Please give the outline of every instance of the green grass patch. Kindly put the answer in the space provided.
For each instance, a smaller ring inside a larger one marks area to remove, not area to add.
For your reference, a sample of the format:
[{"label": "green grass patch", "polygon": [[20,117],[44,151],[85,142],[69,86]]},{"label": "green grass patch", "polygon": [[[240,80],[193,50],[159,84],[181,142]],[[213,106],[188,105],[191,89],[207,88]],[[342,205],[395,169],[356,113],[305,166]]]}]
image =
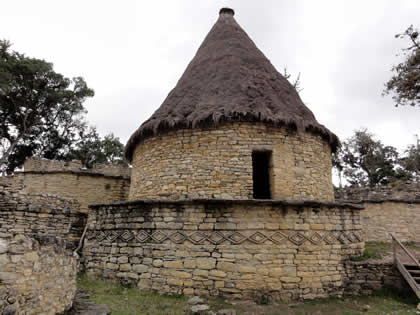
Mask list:
[{"label": "green grass patch", "polygon": [[351,257],[350,260],[353,261],[363,261],[369,259],[380,259],[387,255],[391,250],[392,252],[392,245],[391,243],[379,242],[365,242],[365,249],[363,255],[359,256]]},{"label": "green grass patch", "polygon": [[[417,298],[409,288],[405,291],[401,291],[389,287],[377,291],[371,296],[319,299],[302,302],[258,304],[252,301],[227,301],[223,298],[205,298],[205,303],[209,305],[212,311],[216,312],[221,309],[235,309],[238,315],[264,314],[271,315],[288,314],[292,315],[305,314],[317,314],[330,315],[341,314],[345,315],[358,314],[396,314],[403,315],[416,313]],[[93,302],[108,305],[113,315],[141,314],[146,315],[169,315],[187,314],[190,307],[187,302],[189,297],[160,295],[156,293],[142,292],[135,288],[124,287],[117,282],[91,279],[84,275],[80,275],[78,279],[78,287],[86,291]]]},{"label": "green grass patch", "polygon": [[136,314],[147,315],[170,314],[172,315],[185,314],[184,310],[187,305],[187,297],[181,296],[175,296],[161,295],[149,292],[143,292],[134,287],[123,287],[120,283],[113,281],[98,280],[92,279],[85,275],[79,275],[77,283],[78,287],[82,289],[89,294],[91,300],[98,304],[106,304],[110,309],[113,315],[127,315]]}]

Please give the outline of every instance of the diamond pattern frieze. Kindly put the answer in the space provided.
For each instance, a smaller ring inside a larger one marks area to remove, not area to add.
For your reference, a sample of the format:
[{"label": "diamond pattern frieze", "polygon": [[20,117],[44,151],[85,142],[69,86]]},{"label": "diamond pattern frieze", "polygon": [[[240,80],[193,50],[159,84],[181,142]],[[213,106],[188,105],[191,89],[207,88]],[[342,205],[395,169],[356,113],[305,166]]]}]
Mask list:
[{"label": "diamond pattern frieze", "polygon": [[203,245],[209,242],[216,245],[226,242],[235,245],[241,244],[244,242],[250,242],[256,244],[263,244],[267,242],[278,244],[290,242],[295,245],[300,246],[308,241],[315,245],[320,245],[325,244],[329,245],[338,244],[344,244],[361,242],[362,238],[360,231],[330,231],[325,233],[321,233],[316,231],[307,235],[302,231],[296,231],[292,232],[280,231],[275,232],[270,235],[264,234],[264,231],[253,231],[252,235],[236,231],[190,231],[189,233],[182,231],[175,231],[169,234],[163,230],[124,230],[122,231],[112,230],[110,231],[93,231],[88,234],[89,239],[94,239],[99,242],[106,241],[112,242],[119,240],[124,242],[135,241],[140,243],[153,242],[160,244],[167,240],[177,244],[181,244],[187,241],[197,245]]},{"label": "diamond pattern frieze", "polygon": [[203,242],[203,241],[207,239],[207,235],[202,232],[194,232],[193,234],[189,235],[188,240],[194,244],[202,244]]},{"label": "diamond pattern frieze", "polygon": [[124,241],[125,242],[127,242],[133,239],[134,238],[134,234],[131,231],[127,230],[125,231],[120,235],[120,239]]},{"label": "diamond pattern frieze", "polygon": [[294,244],[299,246],[303,244],[307,239],[305,235],[300,232],[295,232],[291,234],[288,239]]},{"label": "diamond pattern frieze", "polygon": [[187,236],[183,233],[177,231],[177,232],[172,233],[169,237],[169,239],[173,242],[177,244],[182,244],[187,238]]},{"label": "diamond pattern frieze", "polygon": [[165,233],[158,231],[152,233],[151,237],[155,242],[160,243],[161,243],[167,239],[168,237]]},{"label": "diamond pattern frieze", "polygon": [[246,240],[248,238],[242,234],[238,232],[235,232],[231,234],[226,238],[229,240],[234,244],[240,244]]},{"label": "diamond pattern frieze", "polygon": [[314,232],[308,239],[309,241],[315,245],[320,245],[322,242],[322,237],[318,232]]},{"label": "diamond pattern frieze", "polygon": [[288,238],[289,237],[285,234],[281,232],[276,232],[270,236],[269,239],[270,240],[275,243],[278,244],[287,240]]},{"label": "diamond pattern frieze", "polygon": [[135,236],[136,240],[137,240],[141,243],[143,243],[147,241],[150,237],[150,235],[146,232],[142,230],[140,230]]},{"label": "diamond pattern frieze", "polygon": [[323,236],[323,239],[326,244],[331,245],[336,243],[337,241],[337,240],[333,232],[329,232]]},{"label": "diamond pattern frieze", "polygon": [[211,233],[207,236],[207,240],[213,244],[217,245],[222,243],[222,242],[226,240],[226,239],[223,233],[219,232],[220,231],[216,231]]},{"label": "diamond pattern frieze", "polygon": [[114,242],[120,235],[120,232],[116,231],[111,231],[107,233],[106,239],[110,241],[110,242]]},{"label": "diamond pattern frieze", "polygon": [[257,232],[248,237],[248,240],[252,242],[257,244],[261,244],[265,242],[267,239],[267,238],[264,234],[260,232]]},{"label": "diamond pattern frieze", "polygon": [[99,231],[95,236],[97,241],[101,242],[102,241],[107,237],[107,234],[102,231]]}]

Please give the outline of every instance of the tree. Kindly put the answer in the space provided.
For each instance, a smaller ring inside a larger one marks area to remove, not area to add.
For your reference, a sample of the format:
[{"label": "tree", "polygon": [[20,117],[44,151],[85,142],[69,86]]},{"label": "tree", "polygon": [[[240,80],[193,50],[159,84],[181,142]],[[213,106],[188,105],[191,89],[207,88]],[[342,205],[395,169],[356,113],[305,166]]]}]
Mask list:
[{"label": "tree", "polygon": [[347,182],[351,185],[362,186],[367,186],[384,185],[399,179],[406,179],[410,178],[410,174],[399,165],[400,161],[398,151],[393,146],[384,146],[381,141],[375,139],[373,134],[369,133],[366,129],[356,130],[354,135],[342,142],[342,145],[335,159],[334,164],[339,173],[342,173]]},{"label": "tree", "polygon": [[15,51],[10,50],[11,43],[0,39],[0,168],[11,172],[17,167],[21,166],[26,158],[33,155],[48,158],[62,158],[76,139],[81,126],[81,117],[85,112],[83,104],[86,99],[94,95],[94,91],[88,87],[85,81],[80,77],[69,79],[53,70],[53,65],[43,60],[28,57]]},{"label": "tree", "polygon": [[384,94],[393,94],[393,98],[397,106],[402,105],[420,106],[420,48],[419,33],[411,24],[403,33],[395,35],[396,38],[410,39],[410,45],[406,48],[403,49],[404,61],[393,67],[392,70],[394,74],[391,78],[385,85]]},{"label": "tree", "polygon": [[410,173],[413,177],[413,179],[420,180],[420,141],[417,137],[416,140],[416,144],[410,145],[409,145],[405,151],[405,156],[401,159],[401,163],[405,170]]},{"label": "tree", "polygon": [[73,147],[65,158],[68,159],[75,159],[80,160],[85,167],[90,168],[92,167],[94,163],[109,163],[127,165],[124,155],[124,145],[120,142],[119,138],[114,136],[112,133],[105,136],[102,140],[95,127],[87,127],[86,124],[79,134],[79,140],[75,143]]}]

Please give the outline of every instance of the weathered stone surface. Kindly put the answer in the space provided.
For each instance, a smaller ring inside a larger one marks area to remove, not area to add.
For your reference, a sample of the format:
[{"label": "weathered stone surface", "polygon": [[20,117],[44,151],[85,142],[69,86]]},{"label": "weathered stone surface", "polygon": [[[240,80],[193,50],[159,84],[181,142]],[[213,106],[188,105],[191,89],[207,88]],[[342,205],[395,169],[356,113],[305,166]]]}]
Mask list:
[{"label": "weathered stone surface", "polygon": [[[104,278],[119,279],[135,284],[141,289],[177,294],[196,295],[221,295],[239,298],[251,298],[269,289],[270,299],[300,299],[342,295],[344,290],[343,262],[346,258],[361,254],[364,245],[360,229],[359,209],[336,204],[280,203],[247,201],[233,201],[228,204],[219,200],[180,201],[140,201],[91,207],[88,230],[83,253],[87,272]],[[183,222],[176,230],[156,223],[164,223],[164,217],[166,222]],[[199,229],[203,221],[215,223],[215,229]],[[144,225],[129,229],[138,217],[145,218]],[[136,255],[134,250],[120,252],[122,248],[143,248]],[[225,229],[216,229],[219,223]]]},{"label": "weathered stone surface", "polygon": [[[77,201],[63,198],[47,194],[32,194],[25,192],[25,187],[22,175],[16,175],[13,177],[0,177],[0,235],[4,236],[45,233],[67,240],[69,245],[75,247],[82,233],[87,216],[87,214],[81,212],[79,203]],[[22,248],[22,244],[6,245],[0,243],[0,254],[6,250],[18,254],[23,254]],[[12,257],[16,263],[21,257]],[[30,254],[26,250],[26,255],[36,255]],[[36,260],[36,256],[31,258]]]},{"label": "weathered stone surface", "polygon": [[188,304],[193,305],[200,304],[204,302],[205,301],[201,298],[197,296],[194,296],[190,298],[189,297]]},{"label": "weathered stone surface", "polygon": [[378,186],[373,188],[353,187],[339,188],[335,189],[336,198],[345,201],[354,201],[359,202],[364,205],[365,209],[361,213],[361,222],[366,241],[392,241],[389,232],[393,232],[402,241],[409,241],[420,242],[420,233],[418,233],[420,222],[420,183],[402,182],[396,182],[391,185],[385,186]]},{"label": "weathered stone surface", "polygon": [[191,308],[192,313],[195,314],[201,314],[199,313],[207,311],[211,308],[207,305],[205,304],[199,304],[197,305],[193,305]]},{"label": "weathered stone surface", "polygon": [[69,162],[53,160],[30,158],[25,161],[24,168],[25,172],[19,172],[15,173],[14,180],[21,183],[21,193],[38,194],[51,194],[66,198],[77,200],[80,205],[80,210],[84,212],[88,212],[88,205],[98,203],[122,201],[127,199],[130,185],[130,168],[121,166],[108,164],[94,164],[93,168],[89,169],[83,168],[81,161],[73,161]]},{"label": "weathered stone surface", "polygon": [[[20,234],[8,240],[9,250],[2,254],[2,262],[0,270],[0,314],[42,314],[51,315],[61,313],[70,308],[76,289],[77,257],[65,248],[67,243],[50,235],[42,235],[31,237]],[[22,254],[17,254],[13,248],[18,248]],[[19,256],[18,263],[12,257]]]},{"label": "weathered stone surface", "polygon": [[[308,199],[330,201],[334,199],[331,172],[331,151],[329,143],[319,136],[304,132],[293,133],[283,128],[273,128],[260,123],[230,123],[215,128],[187,130],[182,130],[148,138],[137,146],[133,156],[133,165],[129,200],[146,199],[178,199],[193,198],[248,199],[253,198],[252,169],[252,152],[256,150],[272,151],[272,171],[270,175],[273,183],[272,199],[293,199],[297,200]],[[199,229],[207,227],[203,224]]]}]

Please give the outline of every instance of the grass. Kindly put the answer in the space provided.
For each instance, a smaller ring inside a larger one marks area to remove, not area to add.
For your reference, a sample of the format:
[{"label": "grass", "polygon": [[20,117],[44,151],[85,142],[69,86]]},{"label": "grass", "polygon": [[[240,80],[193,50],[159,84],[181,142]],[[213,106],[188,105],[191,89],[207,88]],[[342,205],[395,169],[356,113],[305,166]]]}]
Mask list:
[{"label": "grass", "polygon": [[391,243],[379,242],[366,242],[365,245],[365,250],[362,256],[356,256],[351,258],[352,261],[363,261],[369,259],[380,259],[382,258],[392,251],[392,245]]},{"label": "grass", "polygon": [[[363,255],[350,258],[353,261],[364,261],[368,259],[380,259],[388,255],[392,255],[392,243],[388,242],[377,242],[372,241],[368,242],[365,242],[365,250]],[[420,244],[415,242],[403,242],[404,246],[408,248],[409,250],[420,251]]]},{"label": "grass", "polygon": [[90,295],[91,300],[98,304],[105,304],[110,308],[112,315],[141,314],[141,315],[164,314],[172,314],[170,315],[184,314],[184,309],[187,304],[187,298],[183,296],[165,296],[147,292],[142,292],[135,288],[125,287],[117,282],[91,279],[85,275],[79,275],[77,285]]},{"label": "grass", "polygon": [[[394,314],[403,315],[416,313],[417,298],[411,291],[399,292],[392,288],[386,288],[376,292],[373,296],[319,299],[310,301],[291,303],[276,303],[264,305],[258,305],[251,301],[227,301],[222,298],[205,298],[206,304],[210,305],[212,311],[223,309],[235,309],[238,315],[265,314],[270,315],[289,314],[293,315],[304,314],[324,314],[328,315],[337,314],[349,315],[354,314]],[[188,308],[187,297],[181,296],[168,296],[151,293],[141,292],[134,288],[125,287],[116,282],[90,279],[84,275],[78,277],[78,286],[88,293],[94,302],[108,305],[114,315],[140,314],[145,315],[170,315],[185,314]]]}]

